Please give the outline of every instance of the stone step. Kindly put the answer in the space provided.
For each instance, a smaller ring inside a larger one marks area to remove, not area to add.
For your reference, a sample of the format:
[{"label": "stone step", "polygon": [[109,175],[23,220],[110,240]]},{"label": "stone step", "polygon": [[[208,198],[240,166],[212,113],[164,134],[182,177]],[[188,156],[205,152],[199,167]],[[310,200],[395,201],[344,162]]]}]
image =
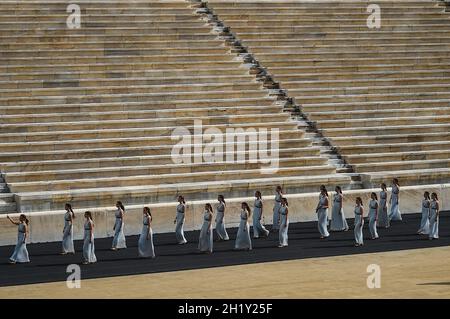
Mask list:
[{"label": "stone step", "polygon": [[160,71],[160,72],[173,70],[177,70],[181,68],[188,70],[202,68],[200,69],[210,70],[226,68],[240,69],[242,63],[239,61],[192,61],[180,63],[176,62],[135,62],[131,63],[123,61],[122,63],[105,63],[77,64],[55,65],[0,65],[0,70],[5,73],[9,73],[26,72],[26,74],[34,72],[53,72],[57,73],[66,72],[81,72],[101,71],[106,72],[121,70],[121,71],[127,71],[141,69],[146,69],[149,71]]},{"label": "stone step", "polygon": [[411,89],[411,92],[403,93],[399,92],[379,94],[375,93],[367,94],[360,94],[330,95],[316,96],[314,95],[308,96],[304,94],[300,96],[293,95],[298,103],[303,104],[331,103],[329,101],[334,101],[337,103],[347,103],[383,101],[398,101],[402,99],[405,101],[410,101],[428,99],[428,100],[435,99],[450,99],[450,94],[443,87],[441,92],[437,91],[433,92],[429,92],[428,90],[415,91]]},{"label": "stone step", "polygon": [[385,87],[390,86],[398,87],[403,85],[407,86],[412,85],[422,85],[445,84],[450,83],[450,77],[407,77],[406,76],[399,78],[391,78],[387,79],[381,78],[370,78],[362,79],[354,78],[350,79],[328,80],[315,80],[293,81],[279,81],[283,88],[283,89],[292,90],[290,89],[297,90],[297,88],[307,89],[312,88],[317,88],[322,89],[326,88],[332,90],[338,90],[341,88],[347,89],[350,85],[353,87],[360,87],[367,86],[371,89],[375,87],[381,86]]},{"label": "stone step", "polygon": [[[329,46],[333,45],[342,46],[344,42],[349,45],[359,45],[390,44],[409,44],[413,42],[419,44],[448,43],[450,40],[449,36],[435,37],[412,37],[414,36],[406,37],[397,37],[387,36],[384,38],[372,38],[371,36],[354,38],[341,36],[343,37],[327,38],[290,39],[256,39],[243,41],[243,44],[252,50],[273,45],[274,48],[278,46],[303,46],[307,47],[316,45],[320,46],[325,45]],[[5,44],[5,48],[14,48],[15,46],[21,44]],[[278,20],[277,24],[284,22]]]},{"label": "stone step", "polygon": [[155,60],[158,61],[160,56],[166,55],[171,56],[181,55],[212,54],[219,54],[223,55],[228,49],[220,46],[214,47],[209,46],[207,47],[183,48],[107,48],[91,49],[87,48],[67,49],[45,49],[37,51],[35,50],[5,50],[0,53],[0,62],[4,58],[27,58],[32,57],[36,59],[39,58],[51,58],[56,56],[62,58],[70,59],[80,57],[93,57],[97,58],[102,57],[127,56],[155,56]]},{"label": "stone step", "polygon": [[[243,10],[258,10],[261,8],[268,8],[283,7],[287,6],[292,7],[296,7],[317,8],[322,9],[325,7],[330,10],[334,10],[338,8],[345,8],[349,9],[360,8],[367,8],[367,2],[363,0],[357,1],[335,1],[331,0],[325,1],[326,0],[316,1],[273,1],[252,1],[248,0],[244,1],[212,0],[208,0],[209,5],[215,9],[224,8],[239,8]],[[430,0],[415,1],[411,0],[404,1],[400,0],[379,0],[378,2],[381,6],[386,8],[395,7],[404,7],[408,8],[412,7],[416,7],[420,8],[434,6],[436,5],[436,1]]]},{"label": "stone step", "polygon": [[221,91],[223,92],[240,90],[257,90],[261,88],[261,83],[246,81],[248,82],[228,83],[204,83],[196,84],[192,83],[184,84],[165,85],[153,84],[139,84],[131,86],[121,85],[114,83],[116,85],[106,86],[78,87],[72,83],[69,88],[54,82],[46,88],[35,88],[32,90],[26,89],[1,89],[0,94],[2,98],[15,97],[33,97],[60,96],[65,97],[75,95],[75,96],[84,94],[89,95],[116,94],[125,93],[129,94],[136,93],[147,93],[145,94],[157,93],[161,94],[166,92],[170,93],[175,92],[194,92],[201,93],[205,91]]},{"label": "stone step", "polygon": [[444,124],[413,125],[382,126],[374,127],[341,128],[319,129],[325,136],[332,137],[352,136],[381,135],[388,135],[405,134],[412,133],[412,134],[420,132],[427,133],[437,133],[439,132],[444,133],[450,131],[450,126],[449,122]]},{"label": "stone step", "polygon": [[[1,167],[5,173],[24,172],[49,171],[55,171],[91,169],[104,169],[114,167],[148,165],[174,164],[173,158],[170,153],[172,149],[162,145],[162,152],[158,155],[145,155],[152,153],[147,151],[153,148],[133,148],[127,147],[121,152],[117,149],[109,149],[98,156],[100,157],[85,158],[77,157],[70,158],[70,151],[58,152],[66,156],[61,159],[48,159],[41,160],[37,158],[38,154],[33,158],[29,152],[30,156],[19,162],[2,162]],[[307,144],[303,147],[301,147],[279,150],[280,161],[290,161],[291,159],[300,163],[310,161],[314,161],[316,165],[320,163],[320,149]],[[241,156],[248,158],[254,154],[248,151],[248,146],[246,151],[227,152],[224,148],[224,156]],[[45,156],[49,157],[56,154],[56,152],[43,152]],[[240,143],[235,143],[236,147],[239,147]],[[89,152],[82,152],[88,155]],[[93,149],[89,151],[93,154]],[[113,154],[114,150],[117,153]]]},{"label": "stone step", "polygon": [[[411,72],[424,70],[437,71],[448,69],[448,65],[444,58],[442,62],[435,61],[431,58],[423,59],[414,59],[408,58],[402,63],[396,58],[393,63],[386,61],[380,61],[376,64],[369,64],[372,62],[365,59],[359,59],[356,65],[347,64],[345,59],[335,60],[335,64],[331,61],[329,61],[328,65],[314,65],[318,63],[311,60],[309,65],[287,66],[274,66],[268,67],[269,71],[273,74],[276,79],[279,76],[287,76],[291,75],[295,76],[301,74],[309,74],[314,75],[342,73],[343,74],[350,73],[357,74],[367,72]],[[297,60],[296,63],[302,63],[301,60]],[[322,60],[317,64],[320,64]]]},{"label": "stone step", "polygon": [[69,104],[84,103],[99,103],[124,102],[122,103],[141,101],[167,101],[167,103],[182,100],[216,99],[219,99],[224,97],[237,99],[242,98],[263,98],[268,97],[266,92],[261,89],[253,90],[244,90],[217,91],[208,91],[186,92],[181,91],[161,93],[150,93],[100,94],[89,95],[85,94],[81,95],[59,96],[22,97],[8,97],[6,98],[0,97],[0,104],[8,106],[47,104],[58,104],[65,103]]},{"label": "stone step", "polygon": [[325,120],[320,120],[316,121],[317,125],[322,129],[335,128],[347,128],[351,127],[356,128],[392,126],[399,125],[424,125],[425,128],[429,124],[450,123],[450,115],[437,115],[435,116],[413,116],[395,117],[375,118],[371,117],[345,120],[341,119]]},{"label": "stone step", "polygon": [[431,168],[429,169],[401,170],[377,172],[373,172],[362,174],[362,180],[363,184],[366,188],[377,187],[383,182],[389,181],[393,178],[398,178],[400,183],[405,186],[410,185],[418,185],[437,184],[442,183],[446,181],[450,178],[450,168]]},{"label": "stone step", "polygon": [[221,77],[242,76],[248,76],[248,71],[241,68],[226,68],[182,69],[145,70],[122,70],[119,68],[113,71],[107,70],[102,71],[70,72],[47,73],[45,72],[26,72],[26,70],[20,73],[4,73],[0,75],[0,81],[10,82],[17,81],[21,81],[26,83],[26,81],[59,81],[82,80],[87,81],[91,80],[110,79],[145,78],[163,81],[168,78],[176,79],[191,78],[199,78],[200,81],[205,78],[211,78],[214,74],[219,80]]},{"label": "stone step", "polygon": [[287,121],[290,114],[282,113],[254,116],[246,115],[228,116],[206,117],[195,117],[155,119],[137,119],[93,121],[74,121],[62,123],[35,123],[5,124],[0,127],[0,133],[18,133],[68,131],[98,130],[105,129],[136,128],[148,129],[148,134],[150,134],[151,130],[155,130],[156,134],[165,135],[167,131],[171,134],[176,127],[181,127],[187,130],[193,130],[196,124],[195,121],[201,121],[198,126],[202,125],[204,129],[212,127],[225,130],[227,128],[256,128],[260,127],[267,128],[275,127],[288,129],[289,128],[293,129],[297,127],[297,123],[293,121]]},{"label": "stone step", "polygon": [[[116,0],[112,2],[107,2],[99,0],[77,0],[77,3],[83,6],[86,5],[92,6],[98,8],[108,9],[112,5],[117,8],[127,8],[135,6],[153,8],[186,8],[186,1],[177,1],[173,0],[169,1],[164,1],[134,0],[132,1]],[[26,8],[38,8],[42,10],[48,10],[52,11],[57,10],[65,10],[71,1],[58,1],[54,0],[50,1],[46,0],[40,1],[33,1],[27,0],[17,1],[4,0],[2,3],[2,8],[5,9],[7,8],[13,10],[22,10]]]},{"label": "stone step", "polygon": [[[69,58],[71,63],[87,64],[100,63],[122,63],[126,61],[127,63],[140,62],[161,62],[165,63],[176,62],[180,63],[184,62],[203,61],[231,61],[235,58],[231,55],[224,54],[225,52],[218,54],[191,54],[187,55],[183,54],[161,55],[143,55],[133,54],[131,50],[129,55],[124,54],[120,54],[108,56],[96,56],[92,57],[78,56],[60,57],[62,56],[48,57],[39,57],[31,56],[18,58],[14,57],[0,57],[0,64],[9,65],[20,65],[24,66],[43,65],[66,65]],[[440,53],[436,51],[432,51],[438,54]],[[431,55],[432,52],[428,53]]]},{"label": "stone step", "polygon": [[[338,54],[355,52],[364,53],[370,51],[370,53],[383,53],[387,51],[406,51],[408,52],[412,50],[421,51],[442,50],[449,47],[450,43],[416,43],[412,42],[403,44],[393,43],[390,41],[387,43],[363,44],[327,45],[314,44],[310,45],[291,45],[287,46],[277,45],[276,47],[270,46],[259,46],[251,48],[251,52],[256,55],[263,55],[268,53],[289,55],[296,54],[310,54],[314,53],[320,55],[332,53],[340,53]],[[11,55],[15,55],[12,52]],[[9,53],[8,51],[5,55]]]},{"label": "stone step", "polygon": [[[257,163],[238,163],[232,162],[230,163],[208,163],[176,164],[150,165],[128,166],[74,170],[42,171],[11,173],[5,174],[5,178],[8,183],[22,183],[73,180],[91,180],[99,178],[104,178],[125,177],[130,178],[134,176],[154,175],[173,174],[180,174],[218,172],[226,172],[229,170],[255,170],[268,165]],[[280,159],[278,164],[280,168],[296,168],[300,169],[306,167],[315,169],[320,165],[326,165],[328,159],[320,157],[306,157],[304,158],[296,158]]]},{"label": "stone step", "polygon": [[[72,190],[81,189],[86,189],[100,187],[116,187],[137,186],[179,183],[206,182],[211,181],[226,181],[240,178],[247,179],[254,179],[262,176],[261,169],[248,169],[244,171],[238,170],[221,171],[220,173],[214,171],[210,172],[186,173],[187,172],[171,174],[172,173],[162,174],[157,173],[153,175],[132,176],[89,179],[78,179],[55,181],[32,182],[16,183],[8,183],[12,192],[17,193],[44,191],[59,191],[68,189]],[[311,166],[303,168],[278,168],[276,171],[276,176],[303,176],[308,174],[308,176],[332,174],[336,172],[334,166],[322,166]]]},{"label": "stone step", "polygon": [[374,112],[381,111],[386,112],[398,110],[407,110],[420,108],[425,110],[436,108],[440,108],[445,109],[450,106],[450,99],[434,99],[432,98],[428,100],[420,100],[422,99],[402,101],[404,100],[392,101],[382,101],[360,102],[323,103],[313,104],[314,103],[301,105],[301,109],[309,114],[313,114],[315,112],[334,112],[338,117],[341,112]]},{"label": "stone step", "polygon": [[152,202],[173,202],[177,194],[183,194],[189,200],[199,199],[218,194],[223,194],[226,198],[233,197],[253,196],[255,190],[268,191],[273,191],[275,186],[280,185],[290,193],[316,191],[318,186],[322,184],[329,185],[346,185],[350,183],[350,177],[343,174],[328,174],[324,176],[304,176],[262,177],[250,180],[246,179],[229,180],[225,183],[221,181],[216,181],[154,185],[120,187],[57,191],[53,192],[23,193],[17,194],[21,205],[21,212],[52,210],[60,210],[69,197],[73,205],[78,208],[91,207],[101,207],[110,206],[115,199],[119,198],[128,205]]},{"label": "stone step", "polygon": [[58,113],[54,116],[63,116],[68,113],[73,113],[80,114],[88,112],[92,113],[110,111],[111,113],[116,112],[151,111],[160,111],[162,115],[170,111],[178,112],[181,110],[187,110],[194,108],[197,110],[214,110],[214,108],[225,108],[228,112],[232,112],[233,108],[241,108],[243,109],[256,106],[261,106],[261,108],[269,107],[273,106],[274,101],[271,97],[253,98],[243,98],[232,98],[228,99],[224,98],[193,100],[179,100],[143,102],[120,102],[98,103],[91,103],[75,104],[71,103],[65,104],[53,104],[47,105],[45,104],[20,106],[22,105],[8,106],[0,107],[0,114],[5,115],[29,114],[34,115],[41,114]]},{"label": "stone step", "polygon": [[[70,149],[74,151],[77,150],[99,148],[111,148],[118,147],[125,145],[128,147],[173,145],[179,143],[179,139],[172,138],[172,136],[162,136],[148,137],[148,135],[142,134],[144,137],[122,138],[99,139],[75,140],[65,139],[61,141],[53,141],[49,140],[40,142],[4,142],[0,143],[3,152],[31,152],[40,150],[43,151],[52,151]],[[270,139],[269,142],[277,142],[280,148],[300,146],[305,146],[308,141],[301,139],[301,133],[298,133],[298,140],[291,140],[285,141],[284,136],[279,139],[275,140]],[[267,134],[260,134],[265,137],[270,138],[272,131],[277,128],[269,128]],[[215,137],[207,134],[204,138],[211,137]],[[241,138],[243,138],[247,135],[240,134]],[[220,138],[226,138],[226,135]],[[222,143],[217,144],[222,146]]]},{"label": "stone step", "polygon": [[[349,146],[353,146],[357,149],[361,144],[364,148],[363,153],[367,152],[366,147],[368,145],[372,145],[376,148],[376,144],[382,145],[389,144],[400,147],[405,144],[410,143],[424,143],[428,141],[430,145],[435,142],[444,144],[443,148],[446,149],[445,143],[450,140],[450,132],[422,132],[422,134],[418,128],[417,132],[409,132],[397,134],[384,134],[372,135],[340,136],[332,137],[332,143],[338,147]],[[419,150],[421,146],[417,146],[417,150]]]},{"label": "stone step", "polygon": [[[449,141],[431,141],[419,142],[421,141],[398,143],[393,143],[361,144],[341,145],[337,146],[339,153],[348,155],[357,154],[369,156],[373,154],[381,153],[398,152],[416,152],[429,151],[450,150],[450,138]],[[423,139],[426,140],[426,137]]]},{"label": "stone step", "polygon": [[380,110],[350,111],[342,111],[338,113],[336,111],[316,112],[308,112],[308,116],[311,120],[316,121],[320,121],[327,120],[331,118],[334,120],[359,119],[364,119],[368,118],[372,120],[386,118],[395,117],[393,118],[411,116],[409,117],[438,116],[450,116],[450,105],[446,107],[424,108],[417,108],[391,109],[386,110],[384,109]]},{"label": "stone step", "polygon": [[[81,121],[116,120],[146,118],[158,118],[163,119],[172,117],[175,115],[180,118],[187,117],[224,116],[249,115],[258,113],[264,115],[282,112],[282,106],[273,105],[269,106],[256,106],[221,107],[203,108],[190,108],[175,110],[162,110],[118,111],[106,112],[55,113],[4,115],[0,115],[0,123],[5,124],[34,123],[44,123],[69,122],[74,120]],[[429,111],[434,112],[433,109]]]},{"label": "stone step", "polygon": [[441,70],[437,69],[426,69],[422,70],[411,70],[407,71],[393,70],[386,70],[367,72],[356,72],[328,73],[318,73],[282,74],[274,77],[276,81],[283,82],[283,87],[285,87],[286,83],[292,82],[297,83],[297,82],[306,83],[314,81],[321,83],[333,83],[334,80],[337,84],[344,81],[370,81],[368,80],[378,81],[404,79],[410,79],[414,80],[421,79],[433,79],[437,78],[442,80],[448,78],[450,75],[450,69],[445,69]]},{"label": "stone step", "polygon": [[49,35],[45,34],[33,35],[0,35],[1,43],[7,43],[11,44],[22,43],[47,42],[66,43],[70,44],[78,42],[89,42],[96,41],[100,43],[111,41],[122,41],[126,42],[139,41],[189,41],[193,42],[198,41],[205,41],[212,40],[217,41],[217,36],[218,35],[206,32],[205,33],[191,34],[181,34],[177,33],[160,35],[161,34],[107,34],[97,33],[76,34],[72,33],[64,35]]},{"label": "stone step", "polygon": [[223,76],[211,77],[207,76],[203,77],[201,76],[194,78],[190,77],[168,78],[154,78],[150,77],[138,78],[92,79],[62,80],[52,80],[48,81],[38,80],[6,81],[0,81],[0,90],[18,90],[28,88],[36,89],[49,88],[76,88],[83,89],[88,88],[93,89],[106,87],[129,86],[127,87],[146,86],[154,86],[158,87],[163,86],[173,85],[184,90],[184,86],[192,86],[207,85],[232,83],[232,85],[248,85],[252,83],[255,83],[254,76],[246,75],[239,75],[237,76]]},{"label": "stone step", "polygon": [[400,30],[396,31],[390,30],[378,30],[374,32],[366,27],[358,31],[336,31],[337,29],[319,32],[316,28],[312,28],[309,30],[305,30],[294,32],[279,33],[271,32],[266,32],[258,33],[260,32],[248,33],[239,33],[239,38],[245,43],[246,40],[253,40],[257,39],[259,40],[270,39],[274,40],[279,39],[311,39],[315,38],[328,39],[332,39],[344,37],[351,37],[355,39],[364,38],[371,36],[375,39],[378,38],[386,38],[391,37],[395,38],[400,37],[422,37],[426,36],[438,38],[442,36],[444,37],[448,36],[448,32],[447,28],[437,28],[433,30],[426,30],[427,28],[423,30]]},{"label": "stone step", "polygon": [[424,163],[429,161],[434,165],[438,165],[442,162],[448,165],[449,159],[450,150],[441,150],[427,151],[405,152],[392,152],[388,153],[366,154],[349,154],[342,156],[353,165],[362,164],[377,163],[398,162],[411,162],[423,161]]},{"label": "stone step", "polygon": [[[0,50],[29,50],[31,46],[37,50],[48,50],[52,49],[57,50],[63,50],[76,49],[80,50],[91,49],[117,49],[121,48],[125,49],[148,48],[158,49],[159,48],[164,49],[173,48],[171,49],[182,48],[186,49],[211,46],[218,47],[224,46],[223,40],[216,39],[200,40],[192,41],[188,40],[156,41],[141,41],[137,40],[133,41],[122,39],[123,40],[110,41],[106,40],[102,41],[79,41],[67,42],[47,41],[49,42],[42,41],[23,43],[0,43]],[[441,40],[445,41],[445,38]]]},{"label": "stone step", "polygon": [[[173,150],[173,145],[160,145],[158,146],[147,146],[131,147],[125,146],[119,147],[84,149],[80,149],[75,152],[67,149],[51,151],[19,152],[12,152],[8,153],[4,152],[0,154],[0,162],[3,165],[8,162],[13,163],[28,161],[43,161],[73,159],[96,159],[97,161],[101,159],[113,157],[125,157],[138,154],[140,156],[157,156],[161,155],[166,156],[164,160],[166,164],[168,160],[173,160],[171,154]],[[280,158],[291,157],[298,157],[310,155],[319,155],[321,149],[309,146],[303,147],[286,149],[286,148],[278,150]],[[196,144],[191,147],[192,157],[194,156],[193,148]]]}]

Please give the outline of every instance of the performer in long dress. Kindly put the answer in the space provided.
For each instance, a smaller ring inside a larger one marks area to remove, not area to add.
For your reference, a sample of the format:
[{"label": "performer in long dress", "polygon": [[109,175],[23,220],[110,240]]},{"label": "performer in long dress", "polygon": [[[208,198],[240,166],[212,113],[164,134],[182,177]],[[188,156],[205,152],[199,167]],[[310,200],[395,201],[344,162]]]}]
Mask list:
[{"label": "performer in long dress", "polygon": [[332,213],[332,217],[331,222],[330,231],[348,231],[349,228],[347,223],[343,209],[343,195],[342,190],[340,186],[336,186],[335,190],[335,194],[333,198]]},{"label": "performer in long dress", "polygon": [[65,206],[65,208],[66,212],[64,216],[64,226],[63,233],[62,246],[62,250],[61,254],[64,255],[69,254],[73,254],[75,253],[73,240],[73,220],[75,219],[75,215],[73,211],[72,207],[68,202]]},{"label": "performer in long dress", "polygon": [[430,231],[430,224],[429,220],[430,216],[430,209],[431,201],[430,194],[427,190],[424,194],[424,199],[422,200],[421,217],[421,221],[419,229],[417,233],[420,234],[428,235]]},{"label": "performer in long dress", "polygon": [[439,238],[439,220],[440,206],[438,198],[438,196],[436,193],[432,193],[431,198],[432,200],[430,206],[430,221],[429,219],[430,227],[429,238],[430,240]]},{"label": "performer in long dress", "polygon": [[361,246],[363,246],[363,236],[364,214],[364,210],[362,200],[359,196],[356,199],[356,204],[354,212],[355,214],[354,230],[355,244],[356,247]]},{"label": "performer in long dress", "polygon": [[186,207],[184,197],[180,195],[179,197],[178,195],[178,200],[179,204],[177,205],[176,212],[176,217],[174,221],[174,224],[176,224],[175,233],[178,245],[179,244],[184,244],[188,243],[184,235],[185,210]]},{"label": "performer in long dress", "polygon": [[377,196],[375,192],[371,192],[371,199],[369,203],[369,228],[371,236],[371,239],[378,239],[379,237],[377,230],[378,209],[378,200]]},{"label": "performer in long dress", "polygon": [[116,250],[126,248],[126,239],[124,233],[124,224],[125,210],[124,206],[121,201],[117,201],[116,206],[117,210],[115,214],[115,223],[113,228],[114,234],[111,251],[112,250]]},{"label": "performer in long dress", "polygon": [[22,263],[26,263],[30,262],[29,255],[27,250],[26,243],[28,236],[28,229],[29,221],[25,214],[20,214],[18,222],[14,221],[9,215],[6,216],[10,222],[17,226],[18,226],[18,233],[17,242],[13,253],[9,259],[10,264]]},{"label": "performer in long dress", "polygon": [[402,221],[401,212],[400,214],[399,205],[399,196],[400,188],[399,183],[397,178],[394,178],[392,184],[393,182],[392,189],[392,193],[390,199],[390,209],[389,220],[392,221]]},{"label": "performer in long dress", "polygon": [[230,239],[226,230],[224,217],[225,213],[226,205],[225,200],[223,195],[219,195],[218,198],[218,202],[219,202],[216,209],[216,217],[215,222],[216,220],[216,232],[220,241],[227,241]]},{"label": "performer in long dress", "polygon": [[83,255],[83,264],[89,264],[97,262],[97,259],[95,254],[94,235],[94,223],[92,219],[92,214],[90,211],[86,211],[84,215],[85,219],[84,230]]},{"label": "performer in long dress", "polygon": [[277,186],[275,191],[275,195],[273,211],[273,223],[272,230],[278,230],[279,228],[280,217],[279,216],[279,210],[281,206],[281,199],[283,196],[282,186]]},{"label": "performer in long dress", "polygon": [[213,236],[212,225],[213,211],[212,207],[210,203],[205,204],[205,210],[203,214],[203,222],[200,233],[199,237],[199,241],[198,248],[200,252],[212,253],[213,251]]},{"label": "performer in long dress", "polygon": [[235,245],[235,250],[252,250],[252,244],[250,234],[250,229],[248,220],[251,214],[249,205],[244,201],[241,205],[240,222],[239,227],[236,238]]},{"label": "performer in long dress", "polygon": [[253,215],[253,237],[256,239],[260,237],[261,236],[266,237],[269,235],[269,231],[264,227],[262,223],[263,215],[263,205],[262,196],[260,191],[256,191],[255,193],[255,197]]},{"label": "performer in long dress", "polygon": [[153,240],[153,234],[151,225],[152,223],[152,215],[149,207],[143,207],[143,225],[141,233],[139,237],[138,244],[138,253],[139,257],[144,258],[155,258],[155,254]]},{"label": "performer in long dress", "polygon": [[381,186],[380,198],[378,212],[378,217],[377,226],[379,227],[388,228],[390,227],[390,223],[388,214],[387,201],[387,187],[385,183],[382,183]]},{"label": "performer in long dress", "polygon": [[328,209],[329,206],[328,193],[325,186],[321,184],[320,189],[319,201],[316,210],[316,212],[318,216],[318,229],[321,235],[320,239],[323,239],[329,237],[329,233],[327,229]]},{"label": "performer in long dress", "polygon": [[279,246],[280,248],[289,246],[288,245],[288,232],[289,222],[288,213],[289,215],[288,203],[287,199],[283,196],[280,209],[280,217],[281,223],[280,221],[279,238]]}]

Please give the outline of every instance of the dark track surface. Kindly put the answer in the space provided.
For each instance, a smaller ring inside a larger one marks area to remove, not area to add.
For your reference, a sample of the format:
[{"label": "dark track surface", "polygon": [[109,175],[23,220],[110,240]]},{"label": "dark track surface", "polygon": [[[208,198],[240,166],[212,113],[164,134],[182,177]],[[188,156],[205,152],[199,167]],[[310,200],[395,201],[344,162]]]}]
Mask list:
[{"label": "dark track surface", "polygon": [[[195,231],[186,233],[189,244],[181,246],[175,244],[175,237],[173,233],[159,234],[154,235],[155,249],[157,256],[154,260],[142,259],[137,258],[137,236],[127,236],[127,249],[116,252],[109,250],[112,238],[95,240],[98,263],[94,264],[81,266],[83,279],[173,271],[287,260],[378,252],[445,246],[450,246],[450,217],[448,212],[442,212],[440,219],[440,236],[438,240],[429,241],[426,236],[420,236],[416,234],[420,220],[420,214],[403,215],[404,222],[396,222],[388,229],[379,229],[380,239],[373,241],[369,239],[368,222],[364,227],[365,246],[361,247],[353,247],[353,231],[334,233],[327,239],[320,240],[315,222],[297,223],[290,224],[289,233],[289,248],[277,248],[278,242],[278,233],[271,233],[268,239],[261,239],[253,240],[254,249],[250,251],[233,251],[236,229],[229,229],[230,242],[214,242],[214,253],[210,255],[199,254],[196,250],[199,232]],[[5,286],[60,281],[65,281],[67,277],[66,268],[67,264],[80,263],[82,242],[76,241],[75,246],[77,253],[73,255],[60,256],[60,243],[27,244],[31,262],[27,264],[8,265],[8,259],[13,250],[13,246],[0,247],[0,286]]]}]

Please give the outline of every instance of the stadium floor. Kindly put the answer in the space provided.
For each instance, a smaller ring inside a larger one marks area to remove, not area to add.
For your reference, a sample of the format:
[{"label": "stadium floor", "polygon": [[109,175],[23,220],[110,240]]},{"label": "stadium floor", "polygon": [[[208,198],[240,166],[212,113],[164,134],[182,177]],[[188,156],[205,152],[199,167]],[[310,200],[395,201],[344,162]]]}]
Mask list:
[{"label": "stadium floor", "polygon": [[[277,248],[278,234],[271,234],[268,239],[253,240],[254,249],[250,251],[233,251],[234,241],[214,242],[214,253],[210,255],[200,254],[196,251],[199,231],[186,232],[189,243],[183,246],[175,245],[173,233],[155,235],[154,240],[157,257],[153,260],[137,258],[137,236],[127,236],[128,249],[115,252],[110,250],[111,238],[96,239],[96,252],[98,263],[91,265],[82,266],[82,279],[88,279],[170,272],[217,267],[255,264],[282,261],[289,261],[314,258],[373,253],[435,247],[450,246],[450,216],[442,211],[440,219],[440,239],[431,241],[427,237],[416,235],[420,219],[420,214],[404,215],[404,221],[395,223],[388,229],[379,229],[380,240],[372,241],[367,239],[369,235],[366,224],[364,231],[366,241],[364,247],[353,247],[353,231],[332,233],[329,239],[319,240],[315,222],[294,223],[289,226],[289,248]],[[67,277],[66,268],[68,264],[81,263],[81,240],[75,243],[77,253],[73,255],[59,256],[60,243],[28,244],[31,262],[28,264],[8,265],[8,258],[12,252],[13,246],[0,247],[0,270],[0,287],[51,282],[65,281]],[[229,229],[230,238],[235,238],[236,229]],[[262,281],[272,280],[269,272]],[[410,263],[416,263],[415,257]],[[215,269],[219,271],[227,268]],[[445,263],[448,267],[448,258]],[[404,267],[400,263],[398,267]]]}]

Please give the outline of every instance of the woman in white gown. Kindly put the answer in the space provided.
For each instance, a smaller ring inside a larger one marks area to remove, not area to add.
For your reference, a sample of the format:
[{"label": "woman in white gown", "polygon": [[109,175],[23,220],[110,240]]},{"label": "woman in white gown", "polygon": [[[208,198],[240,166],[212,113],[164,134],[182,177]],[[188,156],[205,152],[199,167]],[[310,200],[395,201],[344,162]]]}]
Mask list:
[{"label": "woman in white gown", "polygon": [[280,219],[279,214],[279,210],[281,206],[281,199],[283,196],[282,186],[277,186],[275,192],[276,192],[275,195],[273,211],[273,223],[272,230],[278,230],[279,228]]},{"label": "woman in white gown", "polygon": [[117,201],[116,206],[117,210],[115,214],[115,223],[113,228],[114,234],[111,251],[112,250],[116,250],[126,248],[126,239],[124,233],[124,224],[125,210],[124,206],[121,201]]},{"label": "woman in white gown", "polygon": [[432,193],[431,198],[432,200],[430,206],[430,218],[429,222],[430,226],[429,237],[430,240],[439,238],[439,220],[440,206],[437,194],[436,193]]},{"label": "woman in white gown", "polygon": [[17,243],[15,247],[14,251],[12,255],[9,259],[10,264],[22,263],[26,263],[30,262],[29,255],[27,250],[26,243],[28,236],[28,231],[29,221],[25,214],[20,214],[18,223],[7,215],[8,220],[15,225],[18,226],[18,232]]},{"label": "woman in white gown", "polygon": [[421,217],[421,221],[419,229],[417,233],[423,235],[428,235],[430,231],[430,224],[429,220],[430,216],[430,209],[431,201],[430,194],[427,190],[424,194],[424,199],[422,200]]},{"label": "woman in white gown", "polygon": [[269,231],[264,227],[262,222],[263,216],[263,205],[262,196],[260,191],[256,191],[255,193],[255,197],[253,213],[253,237],[256,239],[260,237],[261,236],[266,237],[269,235]]},{"label": "woman in white gown", "polygon": [[139,257],[144,258],[155,258],[155,254],[153,240],[153,234],[151,225],[152,223],[152,217],[151,212],[149,207],[143,207],[143,225],[141,233],[139,237],[138,244],[138,253]]},{"label": "woman in white gown", "polygon": [[86,211],[84,215],[85,219],[84,230],[83,253],[83,264],[89,264],[97,262],[97,259],[95,254],[94,235],[94,223],[92,219],[92,214],[90,211]]},{"label": "woman in white gown", "polygon": [[176,224],[175,231],[176,238],[178,244],[184,244],[188,243],[184,235],[185,210],[185,201],[183,196],[179,195],[178,200],[179,204],[177,205],[176,212],[176,217],[174,221],[174,224]]},{"label": "woman in white gown", "polygon": [[387,187],[385,183],[382,183],[381,186],[380,198],[378,210],[378,217],[377,226],[379,227],[388,228],[390,227],[390,223],[388,214],[387,201]]},{"label": "woman in white gown", "polygon": [[62,250],[61,254],[63,255],[68,254],[73,254],[75,253],[73,240],[73,220],[75,219],[75,215],[74,213],[71,205],[67,203],[65,207],[66,212],[64,216],[64,226],[63,233],[62,246]]},{"label": "woman in white gown", "polygon": [[216,223],[216,227],[215,225],[217,236],[218,234],[219,241],[227,241],[230,239],[226,230],[224,217],[225,213],[226,205],[223,195],[219,195],[218,198],[218,202],[219,202],[216,208],[216,217],[215,221]]},{"label": "woman in white gown", "polygon": [[369,203],[369,212],[368,216],[369,220],[369,229],[371,236],[372,240],[380,238],[377,232],[377,228],[378,210],[378,200],[377,196],[375,192],[371,192],[371,199]]},{"label": "woman in white gown", "polygon": [[320,189],[319,201],[316,208],[316,212],[318,216],[318,229],[321,235],[320,239],[323,239],[329,237],[329,233],[327,229],[328,219],[328,209],[329,205],[328,194],[325,186],[321,184]]},{"label": "woman in white gown", "polygon": [[203,214],[203,222],[200,233],[199,237],[199,241],[198,248],[200,252],[212,253],[213,251],[213,236],[212,225],[213,211],[212,207],[210,203],[205,204],[205,210]]},{"label": "woman in white gown", "polygon": [[401,212],[400,214],[399,205],[399,196],[400,188],[399,183],[397,178],[394,178],[392,184],[393,182],[392,189],[392,193],[390,199],[390,209],[389,220],[392,221],[402,221]]},{"label": "woman in white gown", "polygon": [[332,215],[330,230],[331,231],[348,231],[348,226],[343,209],[343,195],[342,190],[340,186],[336,186],[335,191],[335,195],[333,196]]},{"label": "woman in white gown", "polygon": [[363,246],[363,236],[364,214],[364,210],[362,200],[359,196],[356,199],[356,204],[354,212],[355,214],[354,229],[355,245],[356,247],[361,246]]},{"label": "woman in white gown", "polygon": [[288,246],[288,232],[289,222],[288,213],[289,215],[288,203],[287,198],[283,197],[281,202],[280,213],[280,219],[279,240],[279,248],[286,247]]},{"label": "woman in white gown", "polygon": [[251,214],[249,205],[244,201],[241,205],[240,222],[236,238],[235,245],[235,250],[252,250],[252,244],[250,234],[249,224],[248,220]]}]

